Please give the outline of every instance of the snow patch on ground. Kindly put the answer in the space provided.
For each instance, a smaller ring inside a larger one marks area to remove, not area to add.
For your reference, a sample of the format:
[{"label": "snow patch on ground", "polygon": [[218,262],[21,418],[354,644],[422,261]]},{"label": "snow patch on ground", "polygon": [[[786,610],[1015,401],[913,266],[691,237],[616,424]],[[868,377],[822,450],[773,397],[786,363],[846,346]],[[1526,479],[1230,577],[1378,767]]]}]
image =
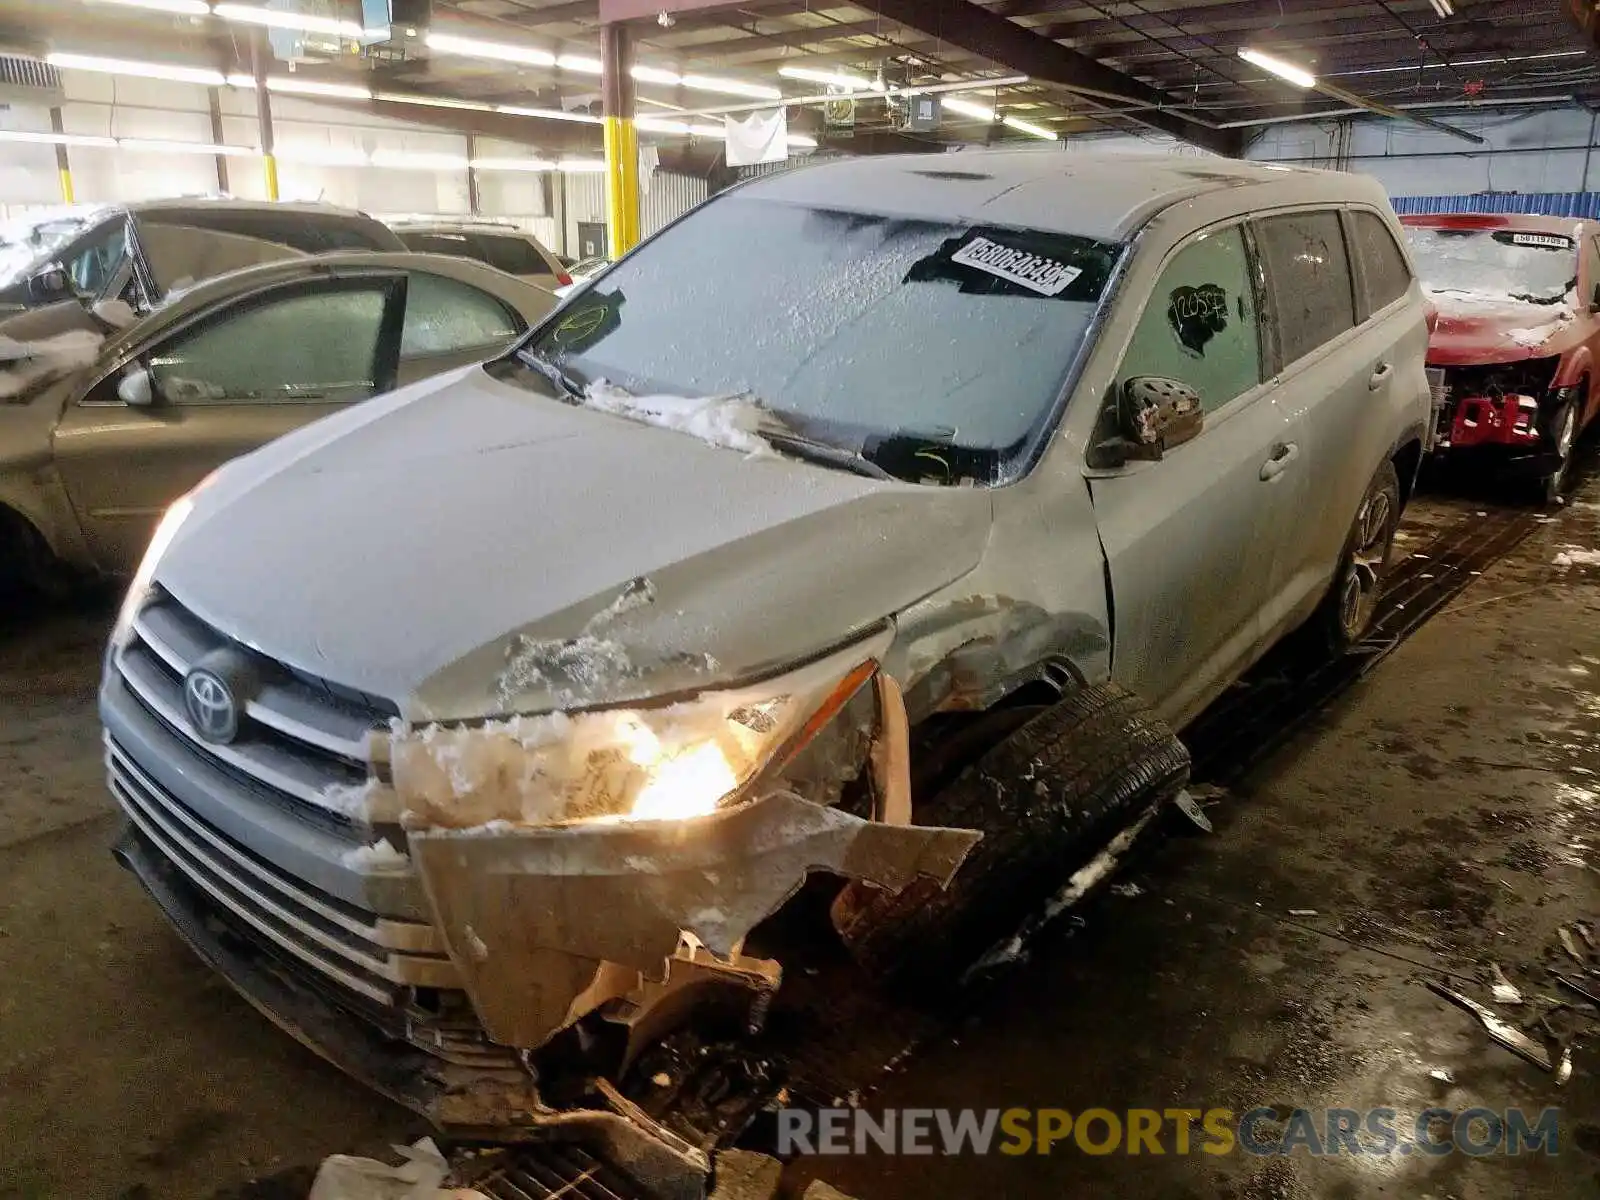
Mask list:
[{"label": "snow patch on ground", "polygon": [[25,342],[0,335],[0,400],[26,397],[38,387],[83,370],[94,362],[104,339],[102,335],[86,330],[70,330],[51,337]]},{"label": "snow patch on ground", "polygon": [[370,845],[362,846],[341,854],[341,863],[347,868],[368,873],[391,872],[404,872],[410,869],[410,860],[408,856],[396,849],[387,840],[379,839]]},{"label": "snow patch on ground", "polygon": [[740,451],[752,457],[774,456],[772,449],[757,431],[766,415],[765,410],[747,396],[720,396],[693,398],[666,395],[636,396],[603,380],[596,380],[586,388],[586,399],[590,407],[635,421],[687,434],[712,445]]},{"label": "snow patch on ground", "polygon": [[1588,550],[1577,547],[1567,547],[1556,554],[1553,564],[1559,567],[1584,566],[1600,567],[1600,550]]}]

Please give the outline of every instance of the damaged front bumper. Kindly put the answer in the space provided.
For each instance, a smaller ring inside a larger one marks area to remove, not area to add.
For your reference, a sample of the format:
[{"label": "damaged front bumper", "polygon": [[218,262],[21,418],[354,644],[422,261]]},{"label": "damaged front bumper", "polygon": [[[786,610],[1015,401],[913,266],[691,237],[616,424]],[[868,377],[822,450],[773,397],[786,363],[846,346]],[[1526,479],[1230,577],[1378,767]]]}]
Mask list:
[{"label": "damaged front bumper", "polygon": [[[744,955],[744,939],[818,871],[898,891],[922,876],[946,884],[981,835],[973,831],[911,826],[905,707],[897,685],[879,672],[855,691],[874,713],[870,738],[841,734],[836,743],[808,727],[817,756],[797,756],[740,791],[731,806],[680,820],[581,820],[547,826],[497,819],[464,829],[417,821],[445,798],[429,790],[440,779],[400,754],[382,759],[390,782],[368,790],[397,805],[410,862],[386,862],[374,875],[417,895],[422,919],[405,937],[431,954],[427,981],[357,994],[294,940],[307,934],[338,943],[345,933],[318,923],[339,902],[276,872],[249,830],[234,824],[225,834],[173,792],[160,791],[161,820],[118,785],[132,765],[110,744],[113,787],[133,823],[117,852],[196,950],[266,1014],[329,1060],[452,1132],[505,1139],[556,1137],[583,1140],[664,1196],[698,1195],[707,1173],[705,1150],[664,1128],[623,1096],[615,1084],[642,1051],[713,1004],[758,1029],[783,976],[778,962]],[[822,775],[832,779],[845,756],[864,777],[869,818],[797,793]],[[537,1053],[580,1022],[579,1041],[602,1029],[621,1056],[557,1067]],[[526,789],[529,776],[504,773],[504,729],[486,740],[493,766],[464,795],[482,805]],[[103,699],[111,725],[142,759],[160,755],[153,724],[141,740],[129,733],[156,718],[131,719],[114,680]],[[243,799],[228,818],[245,820]],[[400,827],[379,821],[397,839]]]}]

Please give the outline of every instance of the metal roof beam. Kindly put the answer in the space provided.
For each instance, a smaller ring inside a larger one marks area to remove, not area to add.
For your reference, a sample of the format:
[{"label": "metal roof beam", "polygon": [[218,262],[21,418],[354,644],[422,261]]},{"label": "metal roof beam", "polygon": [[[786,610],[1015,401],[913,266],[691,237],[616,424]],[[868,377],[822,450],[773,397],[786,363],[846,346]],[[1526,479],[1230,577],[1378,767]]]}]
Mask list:
[{"label": "metal roof beam", "polygon": [[1167,94],[965,0],[862,0],[863,7],[1037,80],[1072,90],[1103,107],[1121,103],[1148,104],[1156,107],[1129,117],[1139,123],[1221,154],[1236,156],[1242,151],[1242,140],[1235,132],[1222,130],[1208,121],[1180,116]]}]

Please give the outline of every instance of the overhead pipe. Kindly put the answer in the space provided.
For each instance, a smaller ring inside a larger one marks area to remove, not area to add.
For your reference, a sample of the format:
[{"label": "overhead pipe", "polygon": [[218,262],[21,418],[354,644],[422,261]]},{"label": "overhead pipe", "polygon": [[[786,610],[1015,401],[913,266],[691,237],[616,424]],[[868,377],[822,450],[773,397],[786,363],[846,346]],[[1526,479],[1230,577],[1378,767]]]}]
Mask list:
[{"label": "overhead pipe", "polygon": [[1317,92],[1361,109],[1392,119],[1402,120],[1479,145],[1486,144],[1486,139],[1468,131],[1367,98],[1319,79],[1314,86]]},{"label": "overhead pipe", "polygon": [[[1511,98],[1489,102],[1465,100],[1439,101],[1411,103],[1393,106],[1404,116],[1418,110],[1471,108],[1480,110],[1542,104],[1572,104],[1571,95],[1546,95],[1533,97]],[[1224,123],[1221,128],[1252,128],[1283,124],[1308,123],[1348,116],[1369,114],[1371,110],[1365,107],[1347,107],[1308,113],[1240,120]]]}]

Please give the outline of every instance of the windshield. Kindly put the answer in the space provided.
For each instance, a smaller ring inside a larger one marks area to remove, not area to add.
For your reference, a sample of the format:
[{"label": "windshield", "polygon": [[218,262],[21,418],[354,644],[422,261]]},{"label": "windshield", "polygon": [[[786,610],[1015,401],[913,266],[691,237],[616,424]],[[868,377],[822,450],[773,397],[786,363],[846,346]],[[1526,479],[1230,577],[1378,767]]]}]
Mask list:
[{"label": "windshield", "polygon": [[9,287],[24,281],[35,268],[46,264],[87,228],[90,222],[87,217],[58,211],[53,213],[37,213],[0,222],[0,288]]},{"label": "windshield", "polygon": [[1431,292],[1516,299],[1545,304],[1562,301],[1577,285],[1578,265],[1575,239],[1561,234],[1504,230],[1409,227],[1407,235],[1425,287]]},{"label": "windshield", "polygon": [[999,482],[1012,475],[1047,420],[1085,337],[1122,247],[1082,237],[806,207],[732,195],[693,214],[610,269],[522,347],[520,354],[555,362],[579,389],[603,380],[637,394],[748,397],[795,433],[863,456],[898,477],[929,482]]}]

